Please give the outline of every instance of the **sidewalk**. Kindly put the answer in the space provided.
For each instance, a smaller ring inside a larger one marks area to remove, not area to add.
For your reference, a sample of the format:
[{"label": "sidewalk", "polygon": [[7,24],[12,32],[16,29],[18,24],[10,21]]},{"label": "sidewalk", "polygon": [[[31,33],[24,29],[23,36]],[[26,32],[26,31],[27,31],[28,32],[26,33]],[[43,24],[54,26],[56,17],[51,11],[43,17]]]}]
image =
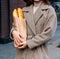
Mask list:
[{"label": "sidewalk", "polygon": [[50,59],[60,59],[60,48],[57,47],[60,42],[60,40],[58,40],[54,42],[50,45],[48,45],[48,47]]},{"label": "sidewalk", "polygon": [[16,59],[14,58],[15,56],[15,49],[12,42],[11,43],[5,44],[0,44],[0,59]]}]

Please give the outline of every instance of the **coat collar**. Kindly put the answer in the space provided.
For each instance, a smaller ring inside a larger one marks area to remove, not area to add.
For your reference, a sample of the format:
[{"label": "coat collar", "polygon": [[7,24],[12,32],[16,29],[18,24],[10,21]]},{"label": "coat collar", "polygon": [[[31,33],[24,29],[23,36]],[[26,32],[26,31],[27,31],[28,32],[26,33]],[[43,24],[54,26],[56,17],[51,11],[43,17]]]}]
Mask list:
[{"label": "coat collar", "polygon": [[[39,19],[40,18],[41,18],[44,13],[44,12],[42,11],[47,10],[48,6],[45,6],[44,3],[41,2],[41,3],[38,9],[35,14],[34,16],[33,13],[33,5],[32,5],[28,7],[23,8],[23,10],[25,13],[24,12],[27,23],[29,26],[31,30],[34,34],[35,35],[36,34],[35,25]],[[35,19],[35,23],[34,21]]]}]

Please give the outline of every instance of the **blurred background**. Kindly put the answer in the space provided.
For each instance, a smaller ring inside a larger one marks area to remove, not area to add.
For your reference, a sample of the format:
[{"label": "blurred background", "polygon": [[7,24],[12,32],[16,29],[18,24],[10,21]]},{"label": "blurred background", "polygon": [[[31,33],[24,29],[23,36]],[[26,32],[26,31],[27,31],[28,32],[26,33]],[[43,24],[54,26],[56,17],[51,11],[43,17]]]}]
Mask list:
[{"label": "blurred background", "polygon": [[[10,36],[10,30],[12,26],[12,12],[14,8],[21,7],[21,8],[25,6],[27,4],[22,0],[0,0],[0,59],[14,59],[15,55],[15,49],[13,45],[13,41],[11,40],[9,34]],[[56,33],[52,40],[48,42],[48,45],[50,46],[48,46],[50,58],[53,59],[60,59],[60,0],[50,0],[50,1],[52,5],[55,9],[57,15],[58,21],[58,25]]]}]

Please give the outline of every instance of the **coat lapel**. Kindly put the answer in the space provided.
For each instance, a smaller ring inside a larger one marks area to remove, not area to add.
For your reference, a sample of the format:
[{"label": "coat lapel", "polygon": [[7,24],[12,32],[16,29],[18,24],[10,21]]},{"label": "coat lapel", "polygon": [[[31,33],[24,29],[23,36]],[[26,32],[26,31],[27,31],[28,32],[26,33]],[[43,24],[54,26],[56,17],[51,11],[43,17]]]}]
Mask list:
[{"label": "coat lapel", "polygon": [[44,13],[48,10],[49,6],[44,4],[41,0],[41,2],[39,8],[37,10],[34,15],[35,22],[35,26],[41,18],[47,14]]},{"label": "coat lapel", "polygon": [[34,16],[35,21],[35,25],[36,25],[38,21],[42,18],[43,14],[43,13],[41,9],[39,10],[38,11]]},{"label": "coat lapel", "polygon": [[27,23],[34,35],[36,34],[35,28],[35,24],[33,18],[33,10],[32,6],[33,8],[32,4],[29,8],[27,6],[27,9],[24,9],[25,14],[24,12]]},{"label": "coat lapel", "polygon": [[42,1],[39,7],[35,13],[34,15],[35,23],[36,24],[39,19],[43,16],[42,7],[43,9],[43,4]]}]

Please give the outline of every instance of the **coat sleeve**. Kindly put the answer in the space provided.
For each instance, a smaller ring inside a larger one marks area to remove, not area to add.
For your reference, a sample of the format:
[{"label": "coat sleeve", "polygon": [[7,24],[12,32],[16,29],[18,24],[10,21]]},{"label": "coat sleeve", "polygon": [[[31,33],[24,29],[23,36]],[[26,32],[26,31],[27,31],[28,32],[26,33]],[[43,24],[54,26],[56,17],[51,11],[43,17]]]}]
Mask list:
[{"label": "coat sleeve", "polygon": [[48,21],[47,20],[44,24],[44,28],[42,33],[38,34],[37,34],[31,39],[27,40],[27,44],[30,49],[35,48],[33,47],[37,47],[47,42],[53,37],[57,27],[57,19],[56,14],[54,8],[51,8],[47,11],[49,11],[47,19]]}]

